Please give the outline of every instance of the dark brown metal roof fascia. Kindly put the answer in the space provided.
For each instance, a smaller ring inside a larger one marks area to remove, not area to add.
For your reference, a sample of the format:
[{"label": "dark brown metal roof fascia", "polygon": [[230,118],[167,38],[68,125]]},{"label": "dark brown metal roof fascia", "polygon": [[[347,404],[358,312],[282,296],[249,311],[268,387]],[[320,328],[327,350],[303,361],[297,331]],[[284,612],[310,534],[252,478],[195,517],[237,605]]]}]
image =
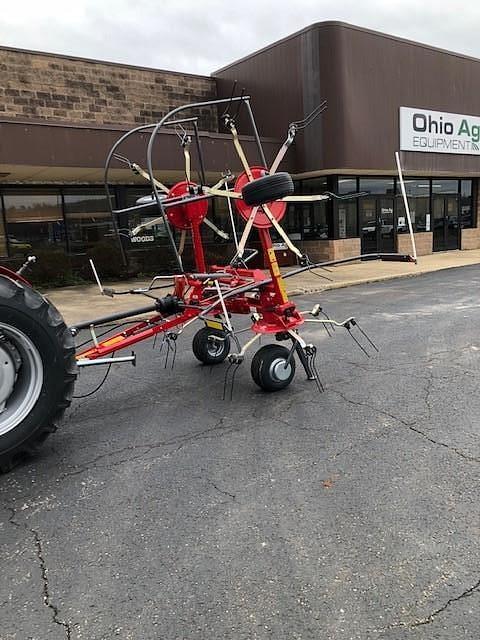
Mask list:
[{"label": "dark brown metal roof fascia", "polygon": [[[0,164],[50,166],[93,168],[103,167],[108,151],[124,130],[120,129],[101,128],[51,125],[46,123],[40,125],[0,121],[0,136],[2,143],[0,147]],[[205,133],[202,137],[205,141],[203,147],[207,171],[222,172],[228,167],[235,171],[242,171],[229,134],[219,134]],[[171,170],[183,169],[184,160],[175,132],[165,131],[159,134],[155,156],[155,166],[160,169]],[[127,140],[118,151],[141,163],[145,162],[146,146],[150,137],[150,133],[139,132]],[[263,139],[266,156],[271,160],[278,150],[280,141]],[[257,156],[255,142],[253,136],[242,136],[246,152],[253,158]],[[26,157],[25,149],[29,150]]]},{"label": "dark brown metal roof fascia", "polygon": [[272,43],[254,52],[234,61],[211,73],[211,77],[219,74],[240,63],[250,59],[291,39],[293,39],[311,30],[320,29],[326,27],[339,27],[357,31],[394,41],[400,42],[447,55],[465,59],[471,61],[480,62],[480,58],[445,49],[405,38],[340,21],[320,21],[312,24],[298,31]]}]

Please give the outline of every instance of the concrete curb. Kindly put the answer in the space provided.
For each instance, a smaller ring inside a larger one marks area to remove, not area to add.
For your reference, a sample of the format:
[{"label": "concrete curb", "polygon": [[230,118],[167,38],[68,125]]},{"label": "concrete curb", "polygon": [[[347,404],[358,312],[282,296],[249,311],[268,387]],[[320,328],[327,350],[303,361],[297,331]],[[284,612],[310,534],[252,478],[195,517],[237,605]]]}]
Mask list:
[{"label": "concrete curb", "polygon": [[334,282],[315,287],[295,288],[289,289],[287,285],[287,293],[291,296],[307,295],[315,293],[321,293],[326,291],[350,287],[365,284],[382,282],[392,280],[408,278],[414,278],[419,276],[446,270],[461,268],[478,265],[479,263],[469,263],[471,264],[448,265],[448,266],[432,269],[425,269],[415,272],[392,274],[388,274],[377,276],[373,276],[358,280],[347,280],[339,282]]}]

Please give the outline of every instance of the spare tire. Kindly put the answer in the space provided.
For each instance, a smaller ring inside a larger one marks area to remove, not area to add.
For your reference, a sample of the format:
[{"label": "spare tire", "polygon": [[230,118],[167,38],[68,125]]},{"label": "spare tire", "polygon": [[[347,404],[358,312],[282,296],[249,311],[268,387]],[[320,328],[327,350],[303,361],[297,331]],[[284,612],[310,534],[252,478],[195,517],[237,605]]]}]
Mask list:
[{"label": "spare tire", "polygon": [[0,275],[0,472],[6,472],[27,456],[33,454],[46,437],[55,430],[72,398],[77,372],[74,340],[59,312],[48,300],[28,285]]},{"label": "spare tire", "polygon": [[294,188],[293,181],[289,173],[284,172],[281,172],[270,175],[266,175],[256,179],[246,184],[242,190],[242,198],[245,203],[250,206],[258,206],[272,201],[277,200],[294,193]]}]

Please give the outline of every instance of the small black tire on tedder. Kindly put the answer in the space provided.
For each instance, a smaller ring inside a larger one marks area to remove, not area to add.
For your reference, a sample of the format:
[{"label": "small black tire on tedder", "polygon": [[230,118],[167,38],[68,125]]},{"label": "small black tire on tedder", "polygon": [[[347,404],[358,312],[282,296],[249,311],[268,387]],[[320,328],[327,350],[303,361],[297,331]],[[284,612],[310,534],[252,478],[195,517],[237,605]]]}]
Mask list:
[{"label": "small black tire on tedder", "polygon": [[286,347],[275,344],[269,344],[260,348],[255,354],[251,363],[251,374],[254,381],[259,387],[266,391],[277,391],[286,388],[294,378],[296,366],[294,357]]},{"label": "small black tire on tedder", "polygon": [[48,300],[25,283],[8,277],[0,276],[0,472],[8,471],[28,455],[33,454],[50,433],[54,432],[66,409],[70,404],[77,372],[74,341],[59,312]]},{"label": "small black tire on tedder", "polygon": [[246,184],[242,189],[242,198],[245,203],[250,206],[257,206],[283,198],[294,193],[294,185],[290,174],[284,172],[281,172],[270,175],[266,175],[256,179]]},{"label": "small black tire on tedder", "polygon": [[230,337],[223,331],[218,329],[207,327],[202,327],[194,336],[192,344],[192,349],[195,356],[200,362],[210,365],[219,364],[225,360],[230,351]]}]

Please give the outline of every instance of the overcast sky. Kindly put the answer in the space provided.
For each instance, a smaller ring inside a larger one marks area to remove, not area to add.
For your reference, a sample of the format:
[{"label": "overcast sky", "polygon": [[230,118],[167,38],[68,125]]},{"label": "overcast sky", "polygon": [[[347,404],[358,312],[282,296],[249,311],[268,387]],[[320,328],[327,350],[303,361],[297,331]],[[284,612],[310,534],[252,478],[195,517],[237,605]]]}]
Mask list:
[{"label": "overcast sky", "polygon": [[271,0],[243,0],[224,2],[213,0],[17,0],[10,2],[3,0],[0,4],[0,45],[68,54],[171,70],[207,74],[247,54],[315,22],[326,20],[339,20],[434,45],[480,58],[480,2],[473,0],[457,3],[444,0],[349,0],[345,1],[319,0],[296,0],[287,3]]}]

